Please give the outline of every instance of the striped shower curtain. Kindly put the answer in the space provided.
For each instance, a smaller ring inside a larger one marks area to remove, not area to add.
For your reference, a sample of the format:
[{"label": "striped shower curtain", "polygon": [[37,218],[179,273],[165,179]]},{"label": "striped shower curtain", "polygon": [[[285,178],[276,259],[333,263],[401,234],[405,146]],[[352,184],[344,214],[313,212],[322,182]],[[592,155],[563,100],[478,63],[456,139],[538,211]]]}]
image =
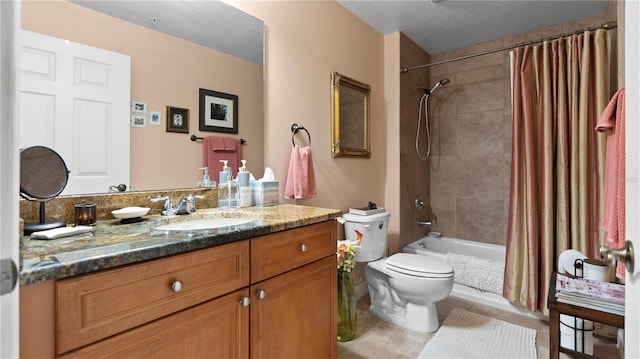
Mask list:
[{"label": "striped shower curtain", "polygon": [[503,296],[513,302],[519,303],[534,311],[546,312],[546,301],[551,274],[555,269],[558,255],[566,249],[575,249],[592,258],[597,258],[598,247],[604,238],[600,229],[604,173],[605,137],[595,132],[596,123],[612,93],[610,81],[610,64],[615,64],[611,57],[615,52],[615,35],[613,31],[597,30],[515,49],[512,55],[513,138],[512,149],[510,198]]}]

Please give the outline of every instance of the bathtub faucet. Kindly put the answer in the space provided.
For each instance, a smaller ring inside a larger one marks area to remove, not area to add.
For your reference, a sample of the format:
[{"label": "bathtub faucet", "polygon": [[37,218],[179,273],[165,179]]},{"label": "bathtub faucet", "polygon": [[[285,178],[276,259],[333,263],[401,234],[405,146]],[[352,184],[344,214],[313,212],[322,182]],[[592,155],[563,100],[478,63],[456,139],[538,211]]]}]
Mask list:
[{"label": "bathtub faucet", "polygon": [[432,221],[419,221],[417,222],[418,226],[423,227],[431,227],[432,225]]}]

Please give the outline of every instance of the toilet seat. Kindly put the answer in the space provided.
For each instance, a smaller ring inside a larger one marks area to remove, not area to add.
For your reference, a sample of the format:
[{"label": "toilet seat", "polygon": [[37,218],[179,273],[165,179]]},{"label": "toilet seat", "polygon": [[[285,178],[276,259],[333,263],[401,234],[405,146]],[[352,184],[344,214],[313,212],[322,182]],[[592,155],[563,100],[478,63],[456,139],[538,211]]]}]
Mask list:
[{"label": "toilet seat", "polygon": [[453,277],[454,273],[453,268],[448,263],[433,259],[429,259],[424,256],[416,255],[418,254],[398,253],[386,259],[386,265],[387,269],[404,274],[418,277],[431,278],[448,278]]}]

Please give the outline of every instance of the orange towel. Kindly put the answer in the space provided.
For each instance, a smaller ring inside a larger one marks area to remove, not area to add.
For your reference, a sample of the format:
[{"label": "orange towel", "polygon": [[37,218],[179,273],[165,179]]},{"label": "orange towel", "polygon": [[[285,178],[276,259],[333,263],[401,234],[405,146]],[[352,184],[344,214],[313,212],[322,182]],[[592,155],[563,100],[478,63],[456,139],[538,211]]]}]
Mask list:
[{"label": "orange towel", "polygon": [[[624,247],[626,238],[625,231],[625,221],[626,217],[625,208],[625,92],[624,88],[616,92],[602,114],[595,131],[607,133],[607,139],[605,172],[604,209],[602,227],[608,233],[605,244],[611,248],[618,249]],[[625,268],[623,263],[619,262],[616,271],[616,276],[622,280],[625,276]]]},{"label": "orange towel", "polygon": [[316,185],[311,150],[310,146],[301,148],[295,145],[292,150],[290,160],[287,179],[285,187],[284,197],[287,199],[303,199],[316,197]]},{"label": "orange towel", "polygon": [[208,136],[203,138],[203,167],[208,167],[212,180],[218,181],[218,173],[223,169],[223,164],[219,160],[227,160],[234,176],[237,175],[237,170],[241,163],[242,155],[242,148],[239,139],[223,136]]}]

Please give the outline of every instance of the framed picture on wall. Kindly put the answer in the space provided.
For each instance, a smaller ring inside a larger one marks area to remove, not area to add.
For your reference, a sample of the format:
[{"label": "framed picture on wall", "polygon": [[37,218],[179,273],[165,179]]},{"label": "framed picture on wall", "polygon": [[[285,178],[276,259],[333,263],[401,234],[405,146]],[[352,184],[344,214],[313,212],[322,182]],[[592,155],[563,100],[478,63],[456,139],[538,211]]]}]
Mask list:
[{"label": "framed picture on wall", "polygon": [[149,123],[152,125],[160,125],[161,123],[161,112],[157,111],[151,111],[150,114]]},{"label": "framed picture on wall", "polygon": [[167,106],[166,132],[188,133],[188,122],[189,110],[187,109],[170,106]]},{"label": "framed picture on wall", "polygon": [[131,118],[131,127],[146,127],[146,116],[137,115],[133,115]]},{"label": "framed picture on wall", "polygon": [[147,111],[147,103],[139,101],[132,101],[131,108],[131,112],[138,113],[146,113]]},{"label": "framed picture on wall", "polygon": [[238,134],[238,96],[200,88],[199,93],[199,127],[200,131],[216,132]]}]

